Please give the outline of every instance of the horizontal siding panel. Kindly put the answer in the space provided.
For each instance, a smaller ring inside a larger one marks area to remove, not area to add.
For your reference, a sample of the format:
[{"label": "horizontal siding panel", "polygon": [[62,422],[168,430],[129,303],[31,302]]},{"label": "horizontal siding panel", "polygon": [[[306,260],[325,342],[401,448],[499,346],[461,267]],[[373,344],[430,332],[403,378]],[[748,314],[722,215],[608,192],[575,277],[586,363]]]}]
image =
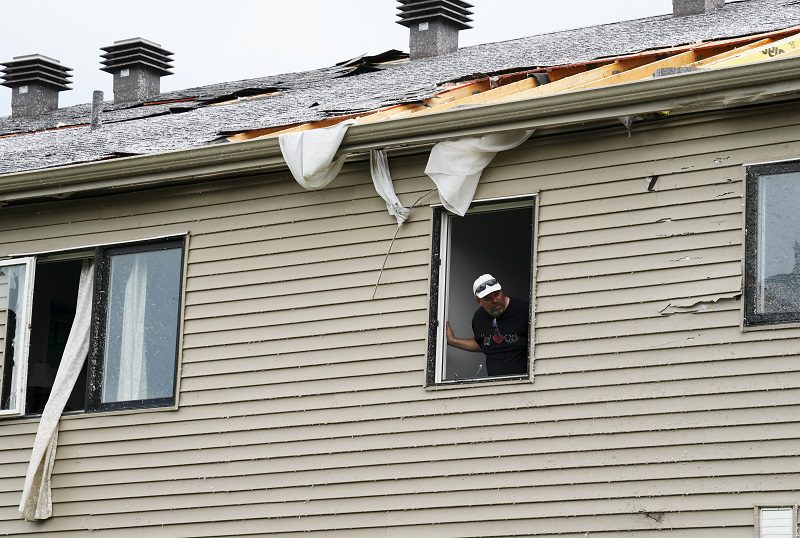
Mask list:
[{"label": "horizontal siding panel", "polygon": [[[698,202],[732,200],[739,205],[738,210],[741,211],[741,194],[729,184],[701,186],[669,191],[643,192],[631,195],[614,198],[604,198],[586,201],[551,205],[543,193],[539,216],[541,223],[562,219],[569,219],[576,215],[586,216],[599,215],[606,217],[621,213],[656,209],[662,216],[649,221],[653,222],[659,218],[675,216],[681,216],[685,206]],[[721,210],[727,213],[732,213],[735,208],[730,205]],[[691,214],[692,208],[688,206],[685,210]]]},{"label": "horizontal siding panel", "polygon": [[[591,500],[626,497],[632,494],[628,488],[639,490],[637,482],[671,479],[679,475],[687,480],[715,477],[742,478],[742,491],[748,491],[747,479],[757,474],[778,475],[786,470],[779,465],[796,466],[796,458],[783,457],[741,460],[658,463],[643,465],[618,465],[608,454],[592,453],[602,465],[582,465],[559,467],[536,467],[522,457],[506,457],[507,462],[516,464],[516,469],[506,465],[496,468],[484,459],[467,460],[452,462],[412,464],[394,467],[382,466],[289,473],[264,473],[258,464],[254,466],[251,483],[244,482],[241,477],[208,477],[172,481],[169,496],[155,496],[146,482],[128,483],[124,492],[116,484],[73,486],[57,486],[59,506],[82,501],[99,502],[116,499],[144,499],[147,504],[166,498],[172,503],[186,503],[186,495],[198,494],[198,505],[230,505],[235,501],[222,494],[212,500],[205,495],[220,492],[253,492],[247,485],[262,484],[255,491],[263,495],[264,484],[268,486],[273,498],[278,496],[285,501],[346,498],[373,497],[446,492],[454,494],[508,488],[543,488],[542,494],[556,502],[563,500]],[[14,506],[19,503],[19,491],[10,491],[0,494],[0,506]],[[592,485],[578,489],[578,496],[564,485],[567,479],[571,484]],[[557,461],[567,461],[569,453],[555,456]],[[531,461],[544,462],[548,458],[544,456],[534,456]],[[697,498],[694,508],[706,508],[697,504],[702,500]],[[240,497],[239,502],[248,505],[248,500]],[[725,499],[729,505],[737,501]],[[425,508],[421,505],[411,509]]]},{"label": "horizontal siding panel", "polygon": [[358,332],[358,340],[354,342],[350,336],[342,337],[335,335],[328,335],[325,339],[317,338],[307,339],[300,347],[294,340],[283,340],[273,341],[261,340],[223,345],[206,346],[194,349],[184,349],[183,362],[200,362],[224,360],[233,358],[266,356],[282,354],[300,353],[315,351],[344,350],[351,346],[356,347],[414,340],[419,340],[424,333],[420,326],[412,326]]},{"label": "horizontal siding panel", "polygon": [[639,303],[647,301],[672,301],[679,299],[738,293],[742,290],[742,277],[735,275],[726,277],[661,284],[655,283],[650,286],[606,290],[572,294],[547,296],[543,293],[539,294],[539,287],[545,288],[544,285],[537,287],[537,312],[560,311],[564,310]]},{"label": "horizontal siding panel", "polygon": [[[419,492],[382,495],[380,484],[358,484],[363,494],[360,498],[352,485],[330,487],[320,486],[275,491],[271,480],[265,480],[264,487],[248,491],[228,491],[219,495],[214,492],[192,494],[202,509],[261,504],[264,510],[273,518],[320,516],[357,512],[362,514],[387,510],[407,511],[419,517],[432,506],[457,508],[468,507],[480,508],[495,505],[523,505],[531,503],[547,503],[530,513],[530,517],[567,517],[590,510],[592,505],[601,509],[600,514],[630,513],[629,505],[621,502],[613,503],[612,499],[632,499],[648,496],[643,488],[656,486],[664,488],[667,498],[650,501],[664,512],[680,510],[723,509],[727,506],[709,499],[713,493],[723,496],[735,492],[737,480],[732,477],[718,478],[719,485],[709,488],[702,478],[687,478],[682,480],[644,481],[637,483],[606,484],[595,482],[587,484],[584,495],[577,499],[571,499],[564,486],[543,487],[537,491],[538,481],[529,486],[519,483],[521,478],[531,478],[524,473],[520,473],[520,478],[510,477],[511,482],[505,487],[497,481],[502,477],[485,477],[488,488],[471,491],[446,489],[458,485],[456,480],[441,479],[441,490],[428,492],[425,487],[429,480],[409,481],[421,485]],[[152,512],[192,509],[190,497],[176,495],[157,498],[136,498],[140,510]],[[768,492],[787,489],[787,482],[798,475],[775,473],[771,476],[760,477],[753,473],[746,477],[754,482],[746,491]],[[90,514],[94,517],[124,513],[126,500],[109,499],[92,499],[93,509]],[[64,517],[88,515],[80,503],[63,502],[58,504],[59,511]],[[686,489],[685,495],[701,497],[690,507],[686,498],[681,499],[679,489],[683,485]],[[774,476],[776,482],[775,487],[770,487],[765,481]],[[318,498],[328,493],[329,498]],[[739,480],[739,485],[745,484],[745,480]],[[492,485],[496,489],[489,495]],[[570,478],[568,473],[562,479]]]},{"label": "horizontal siding panel", "polygon": [[372,345],[353,345],[348,348],[347,356],[332,354],[326,349],[311,351],[302,351],[277,357],[265,355],[199,362],[190,362],[184,361],[181,367],[181,376],[183,380],[229,374],[259,371],[275,371],[275,375],[280,377],[287,374],[279,370],[303,368],[323,368],[332,370],[335,365],[335,372],[348,372],[352,368],[363,368],[362,362],[381,362],[387,359],[415,357],[418,362],[425,353],[425,339],[405,340],[398,342],[388,342],[380,346]]},{"label": "horizontal siding panel", "polygon": [[541,373],[578,372],[627,368],[638,368],[656,365],[677,365],[696,362],[723,362],[729,360],[755,359],[778,356],[787,356],[788,350],[800,348],[800,335],[797,330],[790,330],[779,339],[770,341],[754,340],[742,342],[730,342],[721,347],[707,346],[695,346],[688,348],[683,347],[678,355],[673,349],[667,348],[629,352],[625,353],[595,354],[553,359],[537,358],[535,365],[535,373]]},{"label": "horizontal siding panel", "polygon": [[679,190],[704,185],[731,184],[734,190],[741,191],[741,169],[732,167],[686,172],[675,172],[658,178],[653,186],[653,191],[648,191],[652,177],[629,179],[584,185],[563,184],[550,186],[542,195],[548,205],[563,204],[584,201],[610,199],[643,193],[652,195],[656,192],[661,192]]},{"label": "horizontal siding panel", "polygon": [[190,301],[198,292],[188,295],[185,307],[186,320],[229,316],[245,313],[262,312],[327,306],[353,302],[365,302],[389,298],[414,296],[428,293],[429,288],[428,279],[409,282],[398,278],[396,282],[388,281],[383,274],[378,284],[379,271],[375,271],[373,283],[361,275],[359,285],[354,287],[345,287],[346,279],[342,278],[343,289],[336,288],[329,290],[314,290],[303,293],[287,293],[283,295],[246,297],[240,292],[241,297],[234,301],[225,302],[222,294],[207,293],[205,297],[207,302],[201,303]]},{"label": "horizontal siding panel", "polygon": [[[186,290],[191,292],[252,285],[267,282],[287,282],[333,275],[352,274],[367,271],[379,271],[385,262],[385,269],[394,269],[429,263],[429,252],[427,248],[419,251],[399,251],[391,252],[387,257],[385,251],[379,255],[373,256],[362,256],[356,259],[345,259],[314,263],[304,260],[288,269],[285,265],[248,271],[230,272],[187,278]],[[229,270],[233,268],[234,264],[229,264]]]},{"label": "horizontal siding panel", "polygon": [[418,295],[403,298],[385,299],[378,299],[371,301],[349,302],[344,304],[315,307],[297,308],[292,306],[289,299],[286,310],[276,310],[264,312],[245,313],[237,315],[221,317],[222,316],[199,319],[189,319],[184,322],[184,335],[191,335],[222,331],[233,331],[241,329],[275,327],[322,321],[333,321],[342,322],[342,312],[344,307],[349,317],[355,319],[401,312],[420,311],[427,315],[427,297]]},{"label": "horizontal siding panel", "polygon": [[[362,331],[417,325],[424,325],[427,321],[427,312],[416,310],[405,312],[384,313],[378,316],[370,315],[359,317],[343,318],[328,320],[324,323],[319,321],[304,322],[300,321],[296,322],[291,317],[287,317],[282,325],[267,327],[242,328],[184,335],[184,347],[188,349],[213,345],[217,346],[256,341],[283,341],[288,344],[295,343],[302,339],[331,335],[346,335],[354,339]],[[300,341],[300,349],[304,349]]]},{"label": "horizontal siding panel", "polygon": [[546,251],[622,243],[661,238],[687,236],[696,234],[730,230],[742,230],[740,214],[730,215],[713,215],[695,218],[663,219],[642,224],[616,228],[591,229],[552,236],[543,236],[538,239],[538,248],[542,252]]},{"label": "horizontal siding panel", "polygon": [[594,293],[635,288],[640,289],[650,287],[696,281],[698,289],[702,290],[702,284],[704,280],[719,280],[731,277],[741,276],[741,260],[732,262],[683,267],[674,267],[666,270],[634,272],[630,271],[626,274],[590,277],[550,282],[538,281],[537,286],[537,297],[547,297]]},{"label": "horizontal siding panel", "polygon": [[[284,252],[298,252],[334,246],[343,246],[363,243],[386,242],[387,247],[397,229],[396,223],[382,223],[368,228],[320,229],[299,241],[294,236],[269,236],[252,232],[241,236],[238,241],[223,243],[212,246],[205,246],[194,244],[188,262],[193,263],[260,255],[264,256]],[[400,229],[398,237],[429,236],[430,222],[426,221],[411,221]]]},{"label": "horizontal siding panel", "polygon": [[[631,401],[586,402],[582,405],[555,401],[546,394],[541,397],[526,390],[520,391],[526,385],[505,385],[501,386],[416,392],[417,399],[381,404],[367,410],[357,402],[348,406],[343,404],[336,409],[324,405],[324,399],[304,399],[303,413],[297,413],[293,398],[269,400],[264,406],[256,407],[251,403],[228,402],[207,406],[185,407],[179,412],[144,413],[137,428],[131,429],[130,415],[116,414],[105,416],[81,415],[62,418],[60,432],[75,432],[77,442],[117,440],[121,437],[146,439],[161,435],[159,428],[166,428],[172,435],[194,435],[204,432],[224,432],[239,429],[238,423],[246,423],[248,428],[279,428],[293,426],[348,423],[347,432],[353,423],[383,420],[397,424],[397,417],[427,417],[448,425],[447,417],[439,418],[456,397],[459,405],[455,413],[464,414],[459,420],[474,413],[477,418],[486,413],[512,413],[515,418],[512,422],[542,423],[589,419],[632,417],[669,414],[681,417],[680,421],[692,421],[696,415],[715,410],[752,410],[756,413],[775,411],[775,421],[780,422],[792,406],[800,405],[800,389],[787,389],[776,392],[754,392],[744,395],[740,394],[688,395],[672,400],[648,398]],[[32,446],[36,423],[28,419],[6,423],[2,429],[4,441],[23,448]],[[674,420],[661,423],[675,425]]]},{"label": "horizontal siding panel", "polygon": [[741,230],[730,230],[726,231],[695,234],[686,236],[670,237],[607,245],[594,246],[590,248],[580,248],[562,249],[544,252],[539,251],[537,259],[537,266],[550,266],[563,264],[578,263],[583,259],[587,261],[626,259],[655,254],[672,252],[690,249],[701,249],[728,246],[741,245],[743,234]]},{"label": "horizontal siding panel", "polygon": [[741,318],[738,306],[735,302],[729,310],[705,313],[693,315],[655,317],[651,318],[584,324],[577,315],[573,324],[568,326],[541,328],[536,330],[536,344],[541,345],[593,340],[598,339],[631,337],[645,335],[656,335],[669,334],[673,337],[680,332],[719,328],[738,327]]},{"label": "horizontal siding panel", "polygon": [[[336,501],[329,507],[317,509],[317,503],[302,502],[279,504],[269,507],[279,515],[273,518],[261,504],[239,506],[234,510],[222,514],[218,508],[196,508],[191,511],[199,522],[218,522],[222,520],[237,520],[237,528],[243,528],[245,520],[251,520],[251,532],[263,531],[268,517],[269,532],[296,532],[335,529],[402,527],[418,525],[432,525],[434,532],[444,523],[473,523],[484,525],[488,522],[504,525],[511,519],[526,520],[529,532],[534,528],[539,532],[593,532],[620,529],[654,529],[652,523],[641,513],[630,513],[631,508],[629,500],[616,503],[623,514],[570,517],[557,516],[550,518],[536,516],[544,509],[539,503],[533,504],[506,502],[508,510],[498,510],[497,506],[471,505],[451,506],[446,497],[438,503],[448,507],[419,510],[392,510],[390,506],[370,512],[351,514],[341,514],[335,509]],[[85,528],[102,529],[107,526],[134,528],[147,525],[173,525],[183,522],[185,516],[181,510],[146,511],[146,519],[134,514],[113,514],[98,516],[87,515],[56,519],[37,529],[52,531]],[[718,510],[680,514],[684,523],[678,518],[668,526],[682,528],[697,526],[730,527],[749,525],[752,533],[752,511]],[[11,532],[22,532],[31,525],[23,522],[15,522],[8,525]],[[196,534],[193,529],[203,529],[203,524],[178,527],[189,530],[192,536],[206,535],[202,530]],[[205,526],[205,533],[213,532],[211,528]],[[0,518],[9,510],[0,510]],[[788,479],[782,479],[778,483],[785,484]],[[724,524],[719,518],[724,517]]]},{"label": "horizontal siding panel", "polygon": [[[537,331],[538,329],[632,320],[640,320],[645,321],[652,318],[659,319],[665,316],[697,315],[701,313],[728,310],[739,308],[739,298],[735,296],[721,295],[709,295],[677,300],[665,300],[622,305],[618,305],[558,311],[539,312],[535,319]],[[694,306],[698,312],[689,311],[678,313],[669,313],[665,310],[674,303],[681,305],[688,304]]]},{"label": "horizontal siding panel", "polygon": [[536,278],[538,282],[548,282],[561,280],[620,274],[633,271],[635,272],[661,270],[669,270],[675,267],[683,267],[700,266],[708,264],[741,261],[742,249],[740,245],[695,249],[686,249],[673,252],[661,252],[653,254],[626,258],[623,264],[618,259],[577,262],[568,264],[537,266]]},{"label": "horizontal siding panel", "polygon": [[[285,269],[289,268],[302,270],[304,265],[333,263],[337,262],[350,263],[350,260],[358,261],[362,258],[378,256],[385,257],[391,241],[375,241],[375,242],[359,244],[357,252],[340,246],[324,247],[304,252],[300,258],[292,251],[270,254],[269,256],[255,255],[230,259],[216,259],[205,262],[193,262],[188,266],[187,276],[191,279],[219,275],[242,275],[246,277],[247,272],[274,269],[284,269],[291,276],[291,272]],[[392,245],[390,260],[403,253],[416,253],[429,250],[431,245],[430,236],[416,236],[414,237],[398,237]]]},{"label": "horizontal siding panel", "polygon": [[[343,296],[339,299],[347,302],[346,297],[350,296],[352,300],[370,299],[381,268],[377,267],[373,270],[365,271],[357,275],[331,275],[322,277],[293,281],[290,287],[281,282],[263,282],[259,284],[234,288],[205,290],[188,293],[186,303],[190,305],[218,303],[266,297],[291,297],[298,294],[336,290]],[[429,267],[427,263],[423,265],[386,269],[381,276],[381,283],[407,283],[417,280],[429,280]],[[349,290],[353,288],[364,288],[358,293]]]},{"label": "horizontal siding panel", "polygon": [[567,234],[598,230],[624,232],[635,226],[661,224],[664,229],[684,223],[683,221],[705,217],[717,217],[716,221],[725,218],[728,227],[736,227],[737,218],[741,228],[741,199],[729,198],[712,201],[690,201],[683,204],[650,208],[624,210],[612,213],[588,216],[576,216],[555,220],[539,222],[539,238],[559,237]]}]

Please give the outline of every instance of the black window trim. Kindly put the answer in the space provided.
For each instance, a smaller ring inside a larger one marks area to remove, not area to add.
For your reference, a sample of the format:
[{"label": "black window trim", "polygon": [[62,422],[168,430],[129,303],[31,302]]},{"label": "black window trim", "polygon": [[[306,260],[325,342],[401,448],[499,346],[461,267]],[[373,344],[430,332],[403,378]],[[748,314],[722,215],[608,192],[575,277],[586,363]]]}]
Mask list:
[{"label": "black window trim", "polygon": [[176,317],[176,353],[174,365],[172,397],[102,403],[103,362],[106,332],[107,304],[106,298],[108,290],[110,271],[110,258],[115,255],[157,251],[177,248],[181,249],[179,280],[181,288],[180,293],[182,298],[186,249],[186,236],[181,236],[97,247],[95,253],[95,277],[92,302],[92,317],[90,350],[87,357],[88,369],[85,413],[175,406],[177,399],[178,365],[180,353],[181,327],[181,314]]},{"label": "black window trim", "polygon": [[[438,340],[439,330],[439,289],[441,280],[442,250],[442,230],[443,214],[451,214],[442,204],[436,204],[432,206],[432,232],[430,284],[426,368],[426,387],[436,388],[504,382],[533,381],[533,342],[534,314],[530,312],[529,329],[529,350],[528,373],[523,375],[499,376],[438,382],[436,381]],[[529,194],[478,200],[473,201],[469,208],[471,210],[478,207],[530,202],[533,207],[533,243],[531,247],[530,290],[529,302],[532,310],[535,300],[536,235],[538,231],[537,218],[538,194]],[[498,212],[505,209],[499,207]]]},{"label": "black window trim", "polygon": [[744,282],[743,323],[744,327],[753,327],[800,322],[800,312],[756,314],[757,267],[758,263],[759,205],[758,191],[761,176],[792,173],[800,173],[800,160],[791,160],[772,163],[756,164],[746,166],[745,189],[745,226],[744,249]]}]

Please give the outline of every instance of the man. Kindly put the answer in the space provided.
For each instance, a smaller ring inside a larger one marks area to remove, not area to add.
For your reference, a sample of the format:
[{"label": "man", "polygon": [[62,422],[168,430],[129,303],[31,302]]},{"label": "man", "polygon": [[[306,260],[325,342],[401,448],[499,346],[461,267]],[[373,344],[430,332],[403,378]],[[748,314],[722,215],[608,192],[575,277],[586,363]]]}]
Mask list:
[{"label": "man", "polygon": [[447,344],[460,349],[473,352],[483,352],[486,356],[486,368],[489,376],[523,375],[528,373],[528,346],[529,306],[528,302],[510,297],[505,295],[499,282],[491,274],[485,274],[478,277],[473,284],[473,293],[479,306],[472,319],[473,339],[456,337],[450,323],[446,322]]}]

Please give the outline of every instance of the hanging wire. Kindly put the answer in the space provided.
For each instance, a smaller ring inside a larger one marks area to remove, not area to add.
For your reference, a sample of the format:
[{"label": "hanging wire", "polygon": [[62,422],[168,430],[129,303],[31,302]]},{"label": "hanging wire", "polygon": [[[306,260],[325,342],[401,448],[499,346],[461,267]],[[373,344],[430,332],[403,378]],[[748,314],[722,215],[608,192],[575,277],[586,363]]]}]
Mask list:
[{"label": "hanging wire", "polygon": [[[390,253],[393,245],[402,226],[398,226],[392,238],[383,261],[372,295],[371,300],[374,300],[383,273]],[[426,197],[435,191],[437,188],[433,188],[422,195],[409,207],[409,211],[413,209]]]}]

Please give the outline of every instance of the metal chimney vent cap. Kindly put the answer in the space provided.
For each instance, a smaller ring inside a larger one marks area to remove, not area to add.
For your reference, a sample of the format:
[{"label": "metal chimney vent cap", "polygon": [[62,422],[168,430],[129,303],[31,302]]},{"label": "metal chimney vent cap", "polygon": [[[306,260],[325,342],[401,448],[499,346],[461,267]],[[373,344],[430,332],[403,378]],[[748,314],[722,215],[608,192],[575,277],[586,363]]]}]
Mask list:
[{"label": "metal chimney vent cap", "polygon": [[31,54],[33,55],[18,56],[9,61],[0,63],[3,67],[2,81],[1,85],[12,88],[32,83],[37,83],[60,90],[69,90],[71,68],[61,65],[59,61],[40,54]]},{"label": "metal chimney vent cap", "polygon": [[459,29],[468,29],[472,27],[467,23],[472,21],[471,4],[461,0],[398,0],[401,5],[398,8],[398,24],[411,28],[419,23],[436,19],[443,19]]},{"label": "metal chimney vent cap", "polygon": [[162,48],[159,44],[140,38],[134,38],[117,41],[112,45],[100,48],[107,53],[102,54],[101,70],[111,73],[116,72],[123,68],[139,66],[153,71],[162,76],[171,75],[171,65],[173,53]]}]

